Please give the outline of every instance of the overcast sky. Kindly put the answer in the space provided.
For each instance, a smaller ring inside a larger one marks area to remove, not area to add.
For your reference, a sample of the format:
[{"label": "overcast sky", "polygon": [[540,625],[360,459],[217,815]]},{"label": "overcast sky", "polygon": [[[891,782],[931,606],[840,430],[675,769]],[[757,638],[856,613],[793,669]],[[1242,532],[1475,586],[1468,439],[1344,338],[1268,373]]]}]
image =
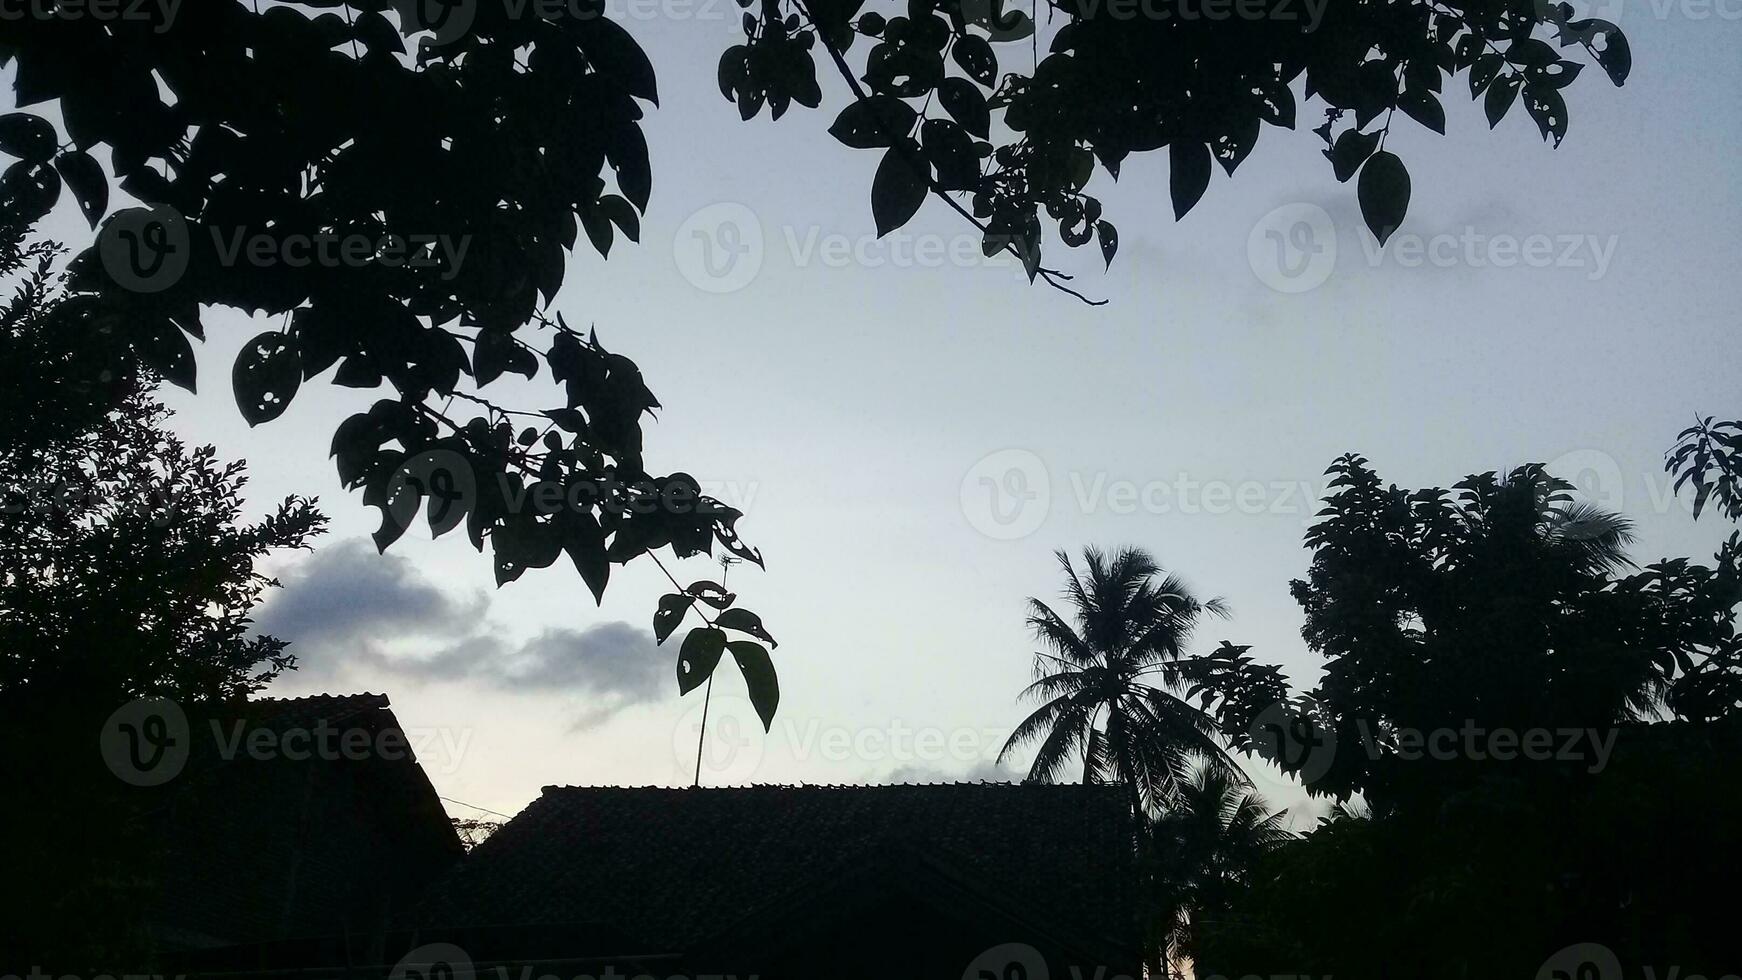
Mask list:
[{"label": "overcast sky", "polygon": [[[1462,77],[1447,84],[1448,139],[1404,125],[1387,142],[1408,164],[1415,187],[1407,221],[1383,254],[1361,228],[1352,185],[1337,185],[1313,135],[1323,105],[1304,102],[1297,134],[1269,128],[1233,181],[1220,174],[1184,222],[1171,220],[1163,156],[1129,160],[1121,183],[1095,178],[1123,244],[1110,273],[1091,249],[1048,254],[1108,306],[1091,309],[979,257],[970,229],[934,200],[892,241],[876,241],[867,196],[877,156],[832,141],[829,110],[742,123],[713,83],[719,51],[739,38],[737,6],[720,0],[647,0],[626,21],[657,66],[663,103],[645,122],[655,180],[641,245],[578,255],[554,307],[639,363],[666,409],[647,432],[651,471],[686,470],[747,515],[739,528],[768,558],[768,571],[736,567],[730,583],[775,631],[782,703],[772,736],[761,736],[730,665],[716,688],[704,784],[999,778],[989,759],[1025,709],[1015,702],[1035,649],[1023,627],[1024,597],[1057,595],[1054,548],[1142,546],[1234,612],[1196,638],[1200,650],[1228,637],[1310,684],[1317,665],[1286,587],[1308,564],[1301,540],[1334,457],[1359,450],[1389,482],[1446,485],[1467,473],[1541,460],[1639,523],[1638,557],[1709,556],[1727,528],[1668,497],[1661,455],[1696,412],[1736,412],[1742,40],[1742,0],[1610,0],[1598,12],[1624,26],[1634,49],[1633,77],[1617,90],[1593,67],[1569,90],[1570,135],[1553,151],[1520,108],[1491,134]],[[326,451],[335,424],[379,394],[307,385],[283,419],[250,432],[228,394],[230,360],[260,325],[230,310],[209,315],[199,396],[168,392],[181,432],[250,462],[254,513],[292,492],[320,495],[333,527],[314,554],[275,562],[287,585],[260,614],[304,659],[271,693],[386,691],[405,727],[428,736],[422,758],[442,796],[511,814],[550,784],[688,784],[701,696],[678,697],[671,649],[654,649],[646,629],[665,582],[650,563],[618,573],[599,608],[566,562],[495,591],[489,563],[456,535],[434,543],[414,530],[383,559],[366,540],[377,514],[340,490]],[[501,384],[497,401],[551,408],[551,392]],[[81,248],[89,235],[64,201],[51,229]],[[680,566],[679,577],[715,577],[700,558]],[[1282,803],[1299,794],[1265,783]]]}]

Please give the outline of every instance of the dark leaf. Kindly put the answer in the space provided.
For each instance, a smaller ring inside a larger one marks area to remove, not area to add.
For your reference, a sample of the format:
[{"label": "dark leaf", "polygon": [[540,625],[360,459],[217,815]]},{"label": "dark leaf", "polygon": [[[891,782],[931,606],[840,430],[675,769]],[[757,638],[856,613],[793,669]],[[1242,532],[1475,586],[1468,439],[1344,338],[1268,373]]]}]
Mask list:
[{"label": "dark leaf", "polygon": [[938,100],[947,113],[968,132],[984,140],[989,137],[989,110],[984,96],[972,83],[960,78],[947,78],[937,89]]},{"label": "dark leaf", "polygon": [[764,627],[758,615],[743,608],[734,608],[723,611],[716,617],[715,625],[723,629],[730,629],[749,634],[765,641],[777,649],[778,645]]},{"label": "dark leaf", "polygon": [[1488,90],[1484,105],[1486,116],[1492,129],[1502,119],[1515,100],[1520,88],[1519,79],[1515,76],[1505,76],[1495,80]]},{"label": "dark leaf", "polygon": [[681,623],[694,601],[693,597],[681,594],[668,594],[661,597],[654,618],[653,629],[657,644],[661,644]]},{"label": "dark leaf", "polygon": [[1526,85],[1524,89],[1526,110],[1536,122],[1545,140],[1552,139],[1553,145],[1558,147],[1567,132],[1567,110],[1563,96],[1555,88],[1544,85]]},{"label": "dark leaf", "polygon": [[879,238],[903,226],[919,209],[927,196],[927,181],[906,159],[909,154],[917,154],[918,146],[909,141],[907,153],[897,147],[887,150],[875,174],[871,192],[871,202],[873,215]]},{"label": "dark leaf", "polygon": [[0,116],[0,152],[23,160],[28,163],[39,163],[47,161],[54,156],[56,149],[56,135],[53,125],[41,118],[27,113],[15,112]]},{"label": "dark leaf", "polygon": [[271,331],[258,335],[244,345],[234,364],[232,378],[234,392],[243,417],[251,427],[277,418],[285,411],[299,389],[302,379],[302,365],[299,349],[288,335]]},{"label": "dark leaf", "polygon": [[108,180],[99,164],[88,154],[78,149],[62,154],[55,159],[55,165],[67,187],[71,189],[81,209],[94,230],[107,210],[109,194]]},{"label": "dark leaf", "polygon": [[714,627],[697,627],[689,632],[681,646],[677,666],[677,675],[681,694],[687,694],[708,680],[712,674],[726,646],[727,638],[725,633]]},{"label": "dark leaf", "polygon": [[1598,62],[1616,86],[1623,85],[1631,70],[1632,61],[1629,43],[1619,28],[1613,23],[1598,18],[1567,22],[1564,30],[1592,49]]},{"label": "dark leaf", "polygon": [[1176,221],[1181,219],[1201,198],[1209,182],[1211,170],[1211,154],[1205,143],[1193,142],[1176,142],[1170,145],[1170,192]]},{"label": "dark leaf", "polygon": [[996,79],[997,69],[997,59],[989,43],[984,39],[972,34],[959,35],[951,51],[953,59],[967,75],[984,86],[991,87]]},{"label": "dark leaf", "polygon": [[1410,196],[1410,179],[1401,159],[1388,151],[1379,151],[1369,158],[1362,170],[1358,186],[1358,198],[1366,225],[1382,246],[1405,218]]},{"label": "dark leaf", "polygon": [[768,653],[761,645],[750,641],[733,641],[727,645],[746,682],[749,697],[766,730],[770,729],[779,704],[779,687],[776,673]]},{"label": "dark leaf", "polygon": [[149,318],[132,326],[131,341],[133,348],[143,362],[165,380],[191,392],[196,391],[196,369],[194,355],[188,339],[176,325],[167,319]]},{"label": "dark leaf", "polygon": [[918,114],[901,99],[887,95],[874,95],[862,101],[855,101],[844,108],[828,132],[845,145],[855,148],[877,148],[894,146],[896,141],[905,137],[912,128]]},{"label": "dark leaf", "polygon": [[1425,90],[1409,90],[1400,96],[1398,106],[1419,123],[1435,132],[1443,135],[1445,131],[1445,113],[1437,98]]},{"label": "dark leaf", "polygon": [[1334,175],[1339,182],[1348,182],[1377,147],[1381,137],[1380,133],[1365,134],[1353,129],[1340,134],[1332,147],[1324,152],[1333,164]]},{"label": "dark leaf", "polygon": [[589,63],[599,72],[633,95],[657,104],[658,100],[654,69],[640,46],[624,28],[602,15],[572,18],[580,37],[580,45]]},{"label": "dark leaf", "polygon": [[1115,256],[1118,246],[1118,234],[1114,225],[1107,221],[1103,220],[1096,223],[1096,231],[1099,244],[1106,266],[1110,268],[1111,262]]}]

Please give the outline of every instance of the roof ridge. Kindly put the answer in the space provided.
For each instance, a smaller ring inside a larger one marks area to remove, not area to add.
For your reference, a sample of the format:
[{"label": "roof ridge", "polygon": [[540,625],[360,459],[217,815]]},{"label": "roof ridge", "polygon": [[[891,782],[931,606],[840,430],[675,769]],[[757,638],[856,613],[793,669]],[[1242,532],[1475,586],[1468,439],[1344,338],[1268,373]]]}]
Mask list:
[{"label": "roof ridge", "polygon": [[288,705],[321,701],[343,701],[364,700],[376,702],[383,706],[390,704],[388,696],[384,693],[378,694],[368,691],[351,694],[340,694],[324,693],[300,696],[295,698],[281,698],[271,697],[259,698],[247,703],[262,704]]},{"label": "roof ridge", "polygon": [[729,786],[678,786],[646,785],[570,785],[548,784],[540,788],[542,794],[621,792],[680,794],[774,791],[866,791],[963,787],[1005,788],[1040,791],[1104,793],[1117,790],[1117,786],[1106,784],[982,781],[947,781],[916,783],[859,784],[851,783],[765,783]]}]

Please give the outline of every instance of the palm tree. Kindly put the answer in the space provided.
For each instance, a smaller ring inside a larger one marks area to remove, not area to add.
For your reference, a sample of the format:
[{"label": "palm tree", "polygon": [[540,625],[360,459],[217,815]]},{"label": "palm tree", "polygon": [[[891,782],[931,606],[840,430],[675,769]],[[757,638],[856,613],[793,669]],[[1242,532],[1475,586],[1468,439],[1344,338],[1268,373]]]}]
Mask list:
[{"label": "palm tree", "polygon": [[1074,612],[1074,625],[1045,603],[1031,597],[1028,624],[1048,651],[1035,654],[1035,679],[1022,696],[1043,701],[1014,731],[998,755],[1000,763],[1018,748],[1038,739],[1040,744],[1027,779],[1037,782],[1057,782],[1072,759],[1081,756],[1083,782],[1115,782],[1129,785],[1136,813],[1162,806],[1175,795],[1199,759],[1235,778],[1244,778],[1218,742],[1215,720],[1176,694],[1182,647],[1203,614],[1226,615],[1220,599],[1198,600],[1177,576],[1164,574],[1152,556],[1140,549],[1123,549],[1110,559],[1100,549],[1085,549],[1086,573],[1080,576],[1066,553],[1057,552],[1066,576],[1065,596]]},{"label": "palm tree", "polygon": [[1634,540],[1633,523],[1625,517],[1603,509],[1595,503],[1573,499],[1574,486],[1535,467],[1525,467],[1515,473],[1510,479],[1523,483],[1534,496],[1539,516],[1537,532],[1546,546],[1569,557],[1574,567],[1593,572],[1615,572],[1634,566],[1625,551]]},{"label": "palm tree", "polygon": [[1262,798],[1222,769],[1203,765],[1184,782],[1171,806],[1148,824],[1144,854],[1151,922],[1156,932],[1148,938],[1153,975],[1159,975],[1164,964],[1171,973],[1198,954],[1199,926],[1228,912],[1238,891],[1248,885],[1252,869],[1263,856],[1296,836],[1283,826],[1284,811],[1271,812]]}]

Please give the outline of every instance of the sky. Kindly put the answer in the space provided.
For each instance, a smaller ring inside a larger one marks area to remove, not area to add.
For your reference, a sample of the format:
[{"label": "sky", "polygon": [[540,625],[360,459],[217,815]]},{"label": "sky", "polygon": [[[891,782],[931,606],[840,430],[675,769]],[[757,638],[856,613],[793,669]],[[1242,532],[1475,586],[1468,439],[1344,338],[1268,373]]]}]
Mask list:
[{"label": "sky", "polygon": [[[1735,414],[1742,160],[1742,0],[1616,0],[1574,7],[1621,23],[1633,46],[1633,75],[1617,90],[1593,67],[1569,90],[1570,134],[1552,150],[1521,110],[1491,132],[1461,78],[1447,83],[1447,137],[1400,125],[1388,140],[1414,180],[1408,219],[1382,252],[1361,226],[1353,184],[1337,184],[1313,134],[1323,105],[1303,102],[1297,133],[1268,128],[1233,180],[1217,171],[1201,203],[1176,224],[1167,200],[1165,158],[1152,154],[1091,185],[1120,231],[1120,254],[1107,272],[1092,247],[1046,256],[1105,306],[1091,308],[979,256],[973,230],[935,200],[892,239],[877,240],[867,199],[877,154],[844,148],[825,133],[845,91],[825,76],[825,109],[742,123],[713,82],[719,53],[740,38],[737,7],[722,0],[640,0],[612,5],[656,65],[662,100],[644,122],[655,177],[640,244],[577,254],[553,308],[637,361],[665,409],[646,428],[650,471],[684,470],[745,514],[739,531],[767,557],[767,570],[735,566],[728,582],[774,631],[782,702],[772,732],[762,733],[732,667],[715,684],[700,775],[703,785],[1019,779],[1027,757],[1000,768],[992,759],[1018,720],[1035,645],[1023,626],[1027,597],[1058,597],[1057,549],[1143,547],[1233,614],[1205,624],[1191,646],[1206,651],[1228,638],[1310,686],[1321,660],[1299,638],[1302,616],[1287,590],[1311,557],[1301,544],[1336,456],[1361,452],[1386,480],[1412,489],[1538,460],[1637,523],[1636,558],[1709,557],[1729,528],[1670,495],[1661,456],[1696,413]],[[208,314],[199,395],[165,391],[181,434],[249,462],[251,514],[293,493],[317,495],[333,523],[313,552],[272,558],[283,585],[258,612],[261,626],[291,641],[303,664],[267,693],[385,692],[454,815],[513,814],[549,784],[687,785],[694,779],[702,694],[678,697],[672,648],[654,648],[648,627],[665,579],[646,561],[616,571],[600,606],[565,561],[497,591],[488,561],[457,535],[432,541],[416,528],[382,557],[368,540],[378,515],[340,487],[326,452],[334,426],[378,395],[311,383],[277,422],[249,430],[229,394],[228,368],[243,341],[268,325],[227,309]],[[1324,809],[1274,774],[1254,766],[1258,787],[1302,825]],[[488,390],[501,403],[554,408],[551,391],[510,380]],[[65,200],[47,230],[77,248],[90,234]],[[706,558],[675,565],[682,580],[718,576]]]}]

